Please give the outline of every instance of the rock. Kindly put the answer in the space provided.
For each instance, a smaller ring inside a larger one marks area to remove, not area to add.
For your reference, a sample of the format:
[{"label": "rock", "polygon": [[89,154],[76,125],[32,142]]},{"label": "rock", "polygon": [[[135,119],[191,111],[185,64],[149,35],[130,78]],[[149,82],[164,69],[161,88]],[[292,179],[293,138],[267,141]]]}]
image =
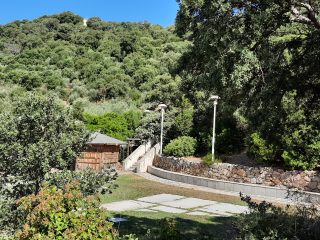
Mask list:
[{"label": "rock", "polygon": [[320,183],[320,176],[314,176],[312,179],[312,181],[316,181],[316,182]]},{"label": "rock", "polygon": [[301,179],[301,175],[297,175],[294,180],[297,181],[299,181]]},{"label": "rock", "polygon": [[276,185],[282,185],[282,183],[278,178],[274,178],[273,180],[272,178],[272,182]]},{"label": "rock", "polygon": [[241,177],[245,177],[246,176],[246,172],[242,169],[238,169],[236,173],[238,175]]},{"label": "rock", "polygon": [[264,181],[263,180],[261,177],[258,177],[256,180],[257,184],[263,184]]},{"label": "rock", "polygon": [[312,183],[311,181],[308,185],[308,187],[312,190],[318,189],[317,188],[318,183],[313,181]]},{"label": "rock", "polygon": [[304,179],[306,182],[310,182],[311,180],[309,176],[305,176]]}]

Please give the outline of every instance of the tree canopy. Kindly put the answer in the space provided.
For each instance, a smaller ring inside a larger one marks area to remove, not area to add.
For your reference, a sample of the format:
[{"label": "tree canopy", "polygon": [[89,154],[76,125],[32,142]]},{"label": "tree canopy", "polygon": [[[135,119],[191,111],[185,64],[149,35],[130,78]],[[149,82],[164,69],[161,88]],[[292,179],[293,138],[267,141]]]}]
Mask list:
[{"label": "tree canopy", "polygon": [[[183,78],[184,90],[195,103],[206,101],[209,95],[215,93],[222,97],[220,108],[220,119],[232,117],[237,124],[237,129],[244,129],[249,133],[256,132],[266,146],[259,146],[272,149],[270,161],[282,160],[289,166],[301,168],[311,168],[319,165],[320,155],[320,70],[318,66],[320,61],[320,51],[319,47],[320,35],[319,1],[288,0],[284,1],[271,0],[265,1],[239,1],[181,0],[176,22],[176,29],[178,34],[187,38],[194,44],[181,60],[180,69],[187,76]],[[206,115],[206,111],[199,107],[197,111]],[[257,159],[264,158],[260,154],[255,154]]]},{"label": "tree canopy", "polygon": [[88,133],[82,122],[74,118],[73,109],[65,107],[57,100],[52,96],[41,96],[33,94],[28,94],[27,96],[15,102],[11,112],[0,113],[0,172],[2,177],[15,176],[22,179],[33,187],[33,191],[38,191],[46,173],[50,172],[51,168],[64,169],[74,169],[76,157],[84,150],[89,137]]}]

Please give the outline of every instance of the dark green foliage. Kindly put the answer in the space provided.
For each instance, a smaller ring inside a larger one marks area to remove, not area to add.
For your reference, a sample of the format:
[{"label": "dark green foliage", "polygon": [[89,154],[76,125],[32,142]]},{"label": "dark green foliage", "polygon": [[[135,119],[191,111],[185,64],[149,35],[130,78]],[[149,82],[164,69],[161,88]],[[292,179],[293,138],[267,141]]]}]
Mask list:
[{"label": "dark green foliage", "polygon": [[[17,21],[0,27],[0,57],[1,61],[0,74],[0,81],[7,84],[16,83],[30,90],[42,88],[43,91],[60,89],[64,89],[67,99],[71,96],[81,98],[86,97],[93,101],[102,101],[109,99],[121,97],[136,101],[141,99],[142,85],[147,82],[156,79],[151,89],[149,88],[146,93],[153,91],[152,100],[159,101],[165,98],[155,94],[160,91],[166,95],[165,99],[174,100],[174,93],[169,94],[165,91],[173,87],[178,91],[175,85],[175,79],[171,76],[172,66],[175,61],[188,46],[185,42],[170,31],[159,26],[146,23],[121,23],[105,22],[96,17],[88,19],[86,28],[83,24],[83,18],[70,12],[64,12],[56,15],[42,17],[33,21]],[[79,87],[85,88],[81,95],[75,95]],[[165,89],[158,83],[165,82]]]},{"label": "dark green foliage", "polygon": [[255,133],[251,134],[249,139],[248,142],[248,155],[254,159],[261,162],[271,162],[275,160],[276,150],[276,149],[274,145],[270,145],[263,139],[261,137],[258,133]]},{"label": "dark green foliage", "polygon": [[169,218],[164,218],[166,219],[162,219],[160,223],[161,226],[160,233],[158,233],[158,237],[155,237],[155,239],[159,239],[164,240],[164,239],[169,240],[178,240],[182,239],[182,238],[181,234],[177,228],[177,222],[175,219]]},{"label": "dark green foliage", "polygon": [[264,201],[262,203],[258,204],[252,201],[250,197],[241,195],[241,199],[247,203],[250,209],[249,213],[240,215],[235,222],[235,225],[239,233],[238,237],[241,239],[283,239],[315,240],[319,239],[320,229],[320,213],[316,206],[304,206],[280,208]]},{"label": "dark green foliage", "polygon": [[[199,0],[187,1],[181,0],[176,22],[176,30],[179,35],[187,38],[192,41],[193,45],[183,56],[180,60],[180,74],[183,80],[181,85],[186,95],[196,107],[195,131],[200,134],[197,138],[202,146],[206,141],[205,131],[210,127],[210,118],[207,102],[210,94],[218,94],[221,98],[218,105],[218,123],[231,116],[236,120],[246,124],[248,133],[257,133],[265,142],[264,146],[272,146],[277,149],[271,154],[267,153],[268,162],[278,160],[293,168],[311,169],[319,165],[320,155],[320,80],[320,69],[318,65],[320,60],[319,35],[320,24],[319,11],[320,7],[318,1],[279,1],[275,0],[265,1],[219,1]],[[243,125],[236,124],[235,128],[224,127],[217,131],[217,135],[224,135],[243,130]],[[233,144],[243,142],[244,137],[241,133]],[[221,136],[224,140],[228,137]],[[222,150],[228,150],[229,146]]]},{"label": "dark green foliage", "polygon": [[127,111],[129,112],[124,112],[124,114],[123,115],[126,120],[128,124],[128,129],[132,132],[134,132],[139,126],[141,121],[142,115],[140,111]]},{"label": "dark green foliage", "polygon": [[192,156],[195,152],[197,143],[195,139],[191,137],[187,136],[182,136],[175,139],[171,140],[169,144],[168,143],[164,149],[164,152],[166,155],[180,157],[188,156]]},{"label": "dark green foliage", "polygon": [[193,127],[193,118],[194,110],[193,106],[188,99],[183,96],[181,100],[180,107],[179,105],[178,111],[179,111],[177,116],[175,118],[174,128],[175,132],[178,136],[185,136],[190,135],[191,132]]},{"label": "dark green foliage", "polygon": [[20,226],[23,220],[22,212],[17,207],[16,200],[22,197],[32,193],[38,192],[45,175],[53,168],[64,169],[71,169],[74,167],[76,156],[80,154],[84,148],[88,138],[88,134],[84,125],[73,117],[73,109],[64,107],[55,97],[51,96],[47,97],[31,93],[22,98],[18,96],[18,99],[12,98],[13,102],[11,108],[0,113],[0,171],[1,175],[0,182],[0,233],[4,231],[10,233]]},{"label": "dark green foliage", "polygon": [[66,169],[72,169],[75,163],[76,157],[83,151],[89,136],[83,124],[74,118],[71,108],[64,107],[55,97],[51,96],[47,97],[34,94],[30,94],[14,103],[11,112],[0,113],[0,172],[6,176],[10,175],[17,176],[25,181],[33,183],[34,191],[38,191],[45,174],[49,172],[51,168]]},{"label": "dark green foliage", "polygon": [[64,187],[74,181],[77,181],[79,184],[81,192],[84,196],[93,195],[97,193],[105,194],[106,193],[112,193],[112,191],[116,186],[115,181],[117,177],[116,171],[112,168],[105,167],[104,169],[99,172],[94,172],[90,167],[82,171],[74,171],[66,170],[50,173],[45,176],[45,184],[58,187],[60,189],[64,189]]},{"label": "dark green foliage", "polygon": [[[145,113],[141,120],[140,126],[136,129],[135,134],[135,136],[141,139],[148,140],[152,139],[156,139],[158,142],[160,135],[160,113],[158,112],[147,112],[149,113]],[[164,122],[167,122],[167,118],[166,121]]]}]

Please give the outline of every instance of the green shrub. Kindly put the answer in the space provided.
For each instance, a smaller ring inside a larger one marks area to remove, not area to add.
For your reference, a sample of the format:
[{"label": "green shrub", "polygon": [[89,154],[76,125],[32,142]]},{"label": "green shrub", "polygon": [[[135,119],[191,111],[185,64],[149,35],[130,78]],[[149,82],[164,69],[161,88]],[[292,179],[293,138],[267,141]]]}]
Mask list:
[{"label": "green shrub", "polygon": [[242,152],[240,151],[244,149],[244,143],[243,138],[244,140],[244,134],[240,130],[235,127],[231,128],[223,128],[221,132],[217,134],[216,139],[216,147],[215,145],[217,152],[218,152],[222,154],[229,154]]},{"label": "green shrub", "polygon": [[181,235],[180,231],[177,228],[177,221],[174,219],[170,218],[166,218],[160,221],[160,233],[158,234],[158,238],[155,239],[175,240],[179,240],[182,238]]},{"label": "green shrub", "polygon": [[213,162],[212,159],[212,155],[213,154],[209,153],[203,157],[202,158],[202,162],[206,165],[210,165],[216,163],[222,163],[223,161],[217,156],[216,155]]},{"label": "green shrub", "polygon": [[117,186],[115,182],[117,175],[116,171],[112,168],[105,167],[102,171],[98,172],[93,171],[90,167],[84,170],[75,172],[76,171],[71,171],[67,170],[50,173],[46,175],[45,182],[49,185],[55,186],[59,188],[59,189],[63,189],[66,185],[74,181],[79,181],[81,193],[85,196],[92,195],[96,193],[100,193],[103,194],[107,193],[111,193],[113,189]]},{"label": "green shrub", "polygon": [[86,113],[85,115],[84,113],[84,121],[86,125],[87,128],[92,131],[99,131],[102,133],[121,140],[125,140],[133,135],[133,130],[130,129],[131,127],[127,121],[127,120],[123,114],[115,113],[106,113],[103,115],[91,115]]},{"label": "green shrub", "polygon": [[274,145],[270,144],[269,144],[261,137],[259,133],[254,133],[250,135],[248,147],[248,155],[258,161],[261,161],[270,162],[275,160],[276,152]]},{"label": "green shrub", "polygon": [[[289,133],[282,136],[282,140],[286,143],[286,148],[281,155],[283,159],[285,164],[293,168],[297,168],[306,170],[316,168],[320,161],[320,131],[315,131],[312,133],[308,132],[309,129],[302,127],[302,129],[297,128],[293,130]],[[305,137],[309,134],[315,137],[311,138],[313,139],[308,139]]]},{"label": "green shrub", "polygon": [[170,155],[178,157],[189,156],[193,155],[195,152],[197,142],[196,141],[194,138],[187,136],[182,136],[175,139],[171,140],[169,144],[165,147],[164,152],[166,155]]},{"label": "green shrub", "polygon": [[320,229],[320,211],[314,206],[298,206],[282,208],[273,205],[264,201],[262,203],[258,204],[252,201],[250,197],[241,195],[241,199],[248,204],[250,211],[248,214],[243,214],[239,215],[234,223],[238,232],[238,239],[271,239],[269,240],[278,239],[288,239],[311,240],[315,240],[319,239]]},{"label": "green shrub", "polygon": [[22,228],[16,233],[16,239],[22,240],[43,239],[70,239],[68,240],[83,239],[91,240],[98,239],[103,239],[110,240],[114,239],[115,232],[112,228],[112,224],[106,220],[108,216],[106,211],[100,208],[100,203],[97,197],[84,197],[80,190],[80,185],[76,183],[72,183],[65,186],[66,187],[62,190],[55,187],[44,187],[38,194],[25,197],[19,200],[20,207],[26,212],[26,221]]}]

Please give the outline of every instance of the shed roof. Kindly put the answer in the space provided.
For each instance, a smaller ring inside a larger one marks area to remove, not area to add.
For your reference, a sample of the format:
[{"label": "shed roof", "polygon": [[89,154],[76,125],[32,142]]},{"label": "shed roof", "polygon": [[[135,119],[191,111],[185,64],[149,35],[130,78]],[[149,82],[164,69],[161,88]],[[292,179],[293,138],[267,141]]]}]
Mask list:
[{"label": "shed roof", "polygon": [[94,144],[101,144],[118,145],[124,145],[127,143],[114,138],[108,136],[97,132],[95,132],[90,135],[90,139],[92,139],[87,143]]}]

